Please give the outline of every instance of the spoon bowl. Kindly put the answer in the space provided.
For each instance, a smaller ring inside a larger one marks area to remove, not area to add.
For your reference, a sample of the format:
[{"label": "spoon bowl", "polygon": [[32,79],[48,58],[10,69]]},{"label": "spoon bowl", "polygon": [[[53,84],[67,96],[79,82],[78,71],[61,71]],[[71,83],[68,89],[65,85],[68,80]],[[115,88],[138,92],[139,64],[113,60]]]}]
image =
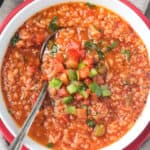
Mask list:
[{"label": "spoon bowl", "polygon": [[[8,150],[19,150],[21,148],[23,141],[29,130],[40,108],[45,97],[47,92],[48,82],[46,81],[44,81],[42,87],[41,91],[31,111],[24,124],[19,133],[9,147]],[[45,50],[49,41],[50,40],[55,37],[55,36],[57,32],[53,32],[55,33],[51,33],[44,42],[41,49],[40,56],[40,61],[42,64],[42,61],[44,53]]]}]

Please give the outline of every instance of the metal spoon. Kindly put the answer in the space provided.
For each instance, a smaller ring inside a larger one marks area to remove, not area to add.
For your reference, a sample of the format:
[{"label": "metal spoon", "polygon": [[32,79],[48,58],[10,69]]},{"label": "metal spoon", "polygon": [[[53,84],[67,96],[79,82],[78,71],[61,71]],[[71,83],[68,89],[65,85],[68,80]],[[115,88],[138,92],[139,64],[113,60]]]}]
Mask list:
[{"label": "metal spoon", "polygon": [[[35,118],[37,113],[39,110],[46,95],[48,84],[48,82],[46,81],[44,81],[41,92],[40,93],[35,104],[32,109],[24,124],[16,138],[14,140],[9,147],[8,150],[20,150],[21,147],[24,139],[28,132]],[[42,59],[44,54],[44,52],[49,41],[50,40],[55,37],[55,36],[57,32],[53,32],[55,33],[50,34],[46,40],[44,42],[41,49],[40,58],[41,63],[42,63]]]}]

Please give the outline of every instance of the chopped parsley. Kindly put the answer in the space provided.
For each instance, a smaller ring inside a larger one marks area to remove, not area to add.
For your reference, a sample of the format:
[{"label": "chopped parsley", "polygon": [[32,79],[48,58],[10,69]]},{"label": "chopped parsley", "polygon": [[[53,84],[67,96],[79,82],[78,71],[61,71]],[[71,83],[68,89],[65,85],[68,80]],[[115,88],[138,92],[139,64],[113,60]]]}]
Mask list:
[{"label": "chopped parsley", "polygon": [[126,57],[127,61],[130,61],[130,51],[128,50],[123,49],[120,51],[122,52],[120,53]]},{"label": "chopped parsley", "polygon": [[12,38],[10,42],[11,46],[13,46],[14,47],[19,40],[20,39],[18,34],[16,33],[13,38]]},{"label": "chopped parsley", "polygon": [[48,143],[46,146],[49,148],[53,148],[54,147],[54,143],[50,142],[52,143]]},{"label": "chopped parsley", "polygon": [[92,40],[89,40],[84,42],[84,46],[86,50],[97,50],[98,49],[98,45]]},{"label": "chopped parsley", "polygon": [[99,85],[95,82],[91,83],[89,86],[90,90],[94,93],[99,97],[101,96],[101,89]]},{"label": "chopped parsley", "polygon": [[97,51],[98,55],[100,59],[104,59],[105,57],[104,53],[101,51]]},{"label": "chopped parsley", "polygon": [[54,44],[53,44],[50,51],[50,56],[54,56],[54,54],[56,54],[59,48],[58,49],[58,45]]},{"label": "chopped parsley", "polygon": [[58,21],[58,17],[56,16],[54,17],[53,17],[49,24],[49,27],[50,31],[54,32],[58,30],[59,29],[61,28],[57,25]]},{"label": "chopped parsley", "polygon": [[100,59],[104,59],[105,55],[104,54],[101,50],[99,46],[99,44],[100,44],[102,43],[98,43],[98,44],[93,41],[93,40],[89,40],[84,42],[84,46],[86,50],[96,50],[97,53]]},{"label": "chopped parsley", "polygon": [[113,49],[118,45],[118,41],[114,41],[112,44],[106,47],[107,51],[111,51]]},{"label": "chopped parsley", "polygon": [[109,89],[106,85],[100,85],[102,86],[99,85],[95,82],[91,83],[89,86],[90,90],[94,93],[99,97],[102,96],[102,97],[106,97],[111,95],[111,93]]},{"label": "chopped parsley", "polygon": [[98,29],[98,30],[101,34],[102,30],[102,29]]},{"label": "chopped parsley", "polygon": [[87,88],[87,87],[85,83],[83,83],[79,86],[80,90],[80,91],[88,89]]},{"label": "chopped parsley", "polygon": [[94,128],[96,124],[95,123],[93,120],[89,119],[87,119],[86,122],[89,127]]},{"label": "chopped parsley", "polygon": [[86,5],[91,8],[97,7],[96,6],[96,5],[89,2],[86,2]]},{"label": "chopped parsley", "polygon": [[8,113],[11,114],[11,110],[9,109],[8,108]]}]

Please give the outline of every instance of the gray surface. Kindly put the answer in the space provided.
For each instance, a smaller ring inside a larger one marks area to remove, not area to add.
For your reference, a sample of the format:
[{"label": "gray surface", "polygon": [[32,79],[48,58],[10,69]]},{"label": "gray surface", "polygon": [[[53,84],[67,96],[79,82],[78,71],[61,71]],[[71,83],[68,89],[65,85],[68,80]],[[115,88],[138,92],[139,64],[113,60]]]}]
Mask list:
[{"label": "gray surface", "polygon": [[14,8],[22,1],[24,0],[4,0],[4,2],[1,7],[0,10],[0,21],[1,23],[3,19],[8,15],[10,11]]},{"label": "gray surface", "polygon": [[150,1],[146,12],[147,13],[145,13],[148,18],[150,19]]},{"label": "gray surface", "polygon": [[[1,8],[0,9],[0,22],[2,22],[2,21],[13,8],[21,2],[24,0],[4,0],[4,2]],[[150,19],[150,4],[149,4],[147,12],[145,9],[147,8],[148,2],[150,0],[129,0],[131,1],[144,12],[146,11],[146,14],[149,19]],[[150,139],[148,140],[143,144],[139,150],[150,150]],[[3,150],[5,149],[0,149]]]},{"label": "gray surface", "polygon": [[146,10],[149,2],[150,0],[128,0],[133,3],[134,3],[134,5],[140,9],[144,14]]}]

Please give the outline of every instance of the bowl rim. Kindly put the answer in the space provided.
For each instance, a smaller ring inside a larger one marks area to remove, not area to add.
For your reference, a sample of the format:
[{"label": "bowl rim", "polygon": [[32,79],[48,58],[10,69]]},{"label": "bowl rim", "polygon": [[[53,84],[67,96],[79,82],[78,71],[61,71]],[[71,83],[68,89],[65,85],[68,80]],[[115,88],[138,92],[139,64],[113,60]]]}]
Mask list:
[{"label": "bowl rim", "polygon": [[[29,4],[33,2],[35,0],[26,0],[20,4],[14,9],[10,12],[8,16],[4,19],[0,26],[0,34],[1,34],[11,19],[19,12],[25,7]],[[123,4],[127,6],[135,12],[143,21],[147,26],[150,30],[150,19],[149,21],[145,15],[144,17],[144,14],[135,6],[128,1],[124,0],[120,0]],[[8,142],[11,142],[13,140],[14,136],[12,134],[8,129],[3,122],[1,118],[0,119],[0,131]],[[150,129],[150,122],[145,128],[141,134],[131,143],[127,147],[127,148],[131,146],[132,146],[133,142],[134,142],[140,138],[141,138],[142,141],[140,141],[142,143],[144,139],[146,139],[150,134],[150,130],[147,129]],[[27,150],[29,149],[24,146],[23,146],[22,150]],[[143,140],[142,140],[141,135],[144,133],[145,136],[142,137],[144,137]],[[149,132],[144,132],[147,131]]]},{"label": "bowl rim", "polygon": [[[21,3],[10,12],[5,18],[0,25],[0,35],[1,33],[7,25],[12,18],[23,8],[35,0],[23,0],[25,1]],[[118,0],[120,1],[125,5],[127,6],[135,12],[143,21],[148,27],[149,29],[150,27],[150,20],[144,15],[140,9],[139,9],[134,5],[130,2],[126,0]]]}]

